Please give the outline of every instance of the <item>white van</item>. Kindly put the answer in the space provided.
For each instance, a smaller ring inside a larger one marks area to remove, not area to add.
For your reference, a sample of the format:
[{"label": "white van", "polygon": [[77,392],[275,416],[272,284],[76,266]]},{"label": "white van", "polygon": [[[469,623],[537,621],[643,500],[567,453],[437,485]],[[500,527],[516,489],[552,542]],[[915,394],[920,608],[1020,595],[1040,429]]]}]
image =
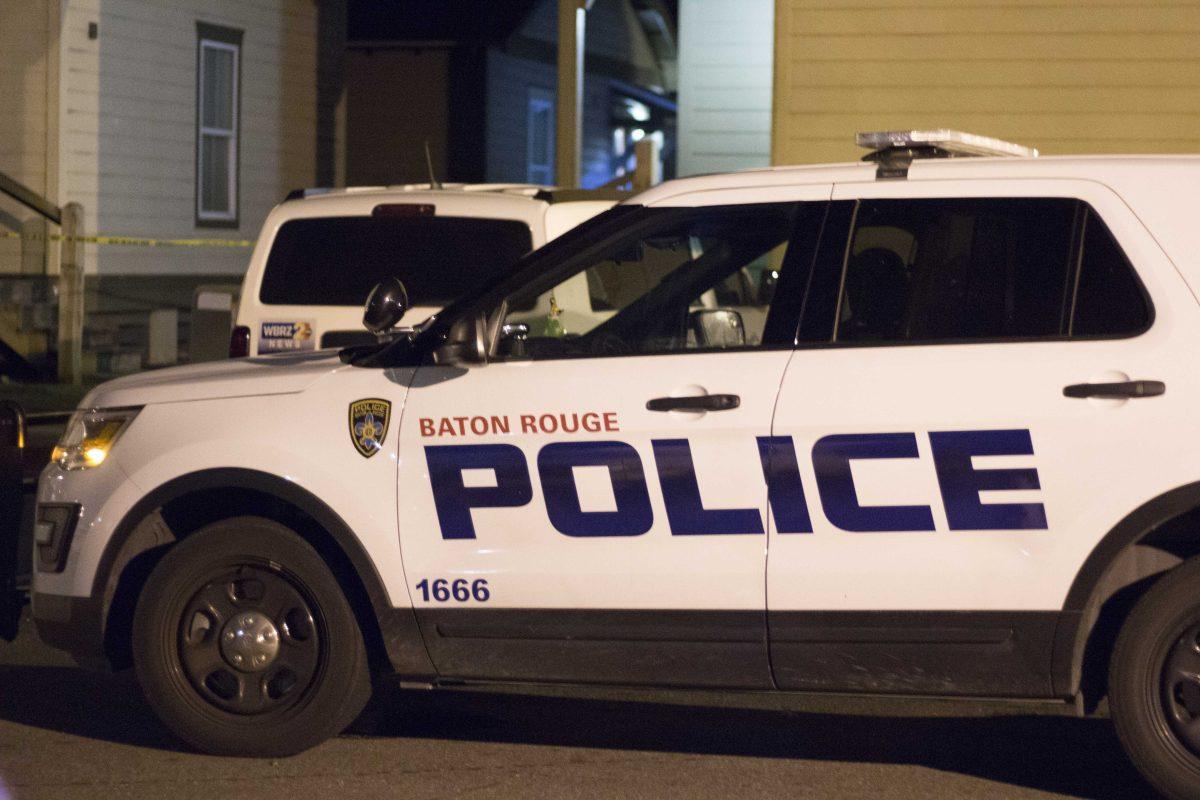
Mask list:
[{"label": "white van", "polygon": [[361,326],[363,304],[373,285],[388,277],[400,277],[408,290],[415,320],[434,313],[464,292],[505,271],[522,256],[614,204],[620,193],[554,189],[524,184],[444,184],[436,188],[420,185],[297,190],[268,215],[243,282],[230,343],[230,357],[344,346],[375,341]]}]

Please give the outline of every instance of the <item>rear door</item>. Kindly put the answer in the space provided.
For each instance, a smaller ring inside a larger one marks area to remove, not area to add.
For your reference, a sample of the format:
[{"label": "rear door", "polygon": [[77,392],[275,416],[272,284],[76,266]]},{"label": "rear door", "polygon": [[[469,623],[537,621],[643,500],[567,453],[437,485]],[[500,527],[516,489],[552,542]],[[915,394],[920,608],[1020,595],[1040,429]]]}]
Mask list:
[{"label": "rear door", "polygon": [[[1133,214],[1112,192],[1094,182],[1033,181],[887,182],[838,186],[832,215],[845,233],[823,257],[815,282],[825,299],[806,308],[799,349],[786,371],[772,431],[793,469],[791,510],[811,509],[811,518],[773,527],[767,573],[772,664],[780,688],[1037,696],[1050,695],[1051,643],[1069,588],[1086,557],[1104,534],[1145,500],[1196,478],[1192,446],[1199,431],[1192,363],[1178,357],[1178,342],[1198,341],[1197,309],[1179,275]],[[1131,397],[1112,400],[1093,384],[1116,384]]]}]

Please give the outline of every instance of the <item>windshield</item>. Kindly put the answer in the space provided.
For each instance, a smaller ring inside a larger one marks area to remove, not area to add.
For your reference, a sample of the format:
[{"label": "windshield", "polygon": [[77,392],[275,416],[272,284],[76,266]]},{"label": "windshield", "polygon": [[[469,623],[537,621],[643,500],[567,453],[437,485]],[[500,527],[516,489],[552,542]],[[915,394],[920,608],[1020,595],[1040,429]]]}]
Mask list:
[{"label": "windshield", "polygon": [[513,220],[443,216],[381,217],[363,216],[294,219],[279,227],[267,261],[260,292],[261,303],[277,305],[328,305],[361,306],[375,285],[388,277],[399,277],[406,286],[411,305],[443,306],[473,288],[486,283],[508,271],[532,246],[530,230],[524,222]]},{"label": "windshield", "polygon": [[341,353],[342,361],[364,367],[384,367],[405,364],[412,354],[435,345],[429,343],[438,341],[454,321],[476,310],[494,305],[517,289],[544,278],[621,230],[646,209],[641,205],[619,204],[593,217],[522,258],[511,269],[487,282],[479,282],[437,315],[434,324],[423,326],[418,338],[423,344],[417,344],[407,336],[397,337],[390,343],[348,348]]}]

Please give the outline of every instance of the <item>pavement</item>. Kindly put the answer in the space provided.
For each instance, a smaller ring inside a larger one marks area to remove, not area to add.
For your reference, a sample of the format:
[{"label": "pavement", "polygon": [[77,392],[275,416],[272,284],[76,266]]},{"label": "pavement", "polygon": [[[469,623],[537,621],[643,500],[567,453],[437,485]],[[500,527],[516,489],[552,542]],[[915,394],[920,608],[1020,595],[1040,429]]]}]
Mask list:
[{"label": "pavement", "polygon": [[613,690],[511,689],[507,692],[405,690],[372,707],[350,732],[292,759],[262,760],[208,757],[187,751],[152,717],[131,675],[87,673],[38,642],[27,617],[16,643],[0,643],[0,800],[45,798],[206,799],[402,798],[417,800],[448,798],[824,798],[1121,798],[1153,796],[1125,759],[1108,720],[1063,717],[1058,707],[996,703],[689,693],[633,693]]}]

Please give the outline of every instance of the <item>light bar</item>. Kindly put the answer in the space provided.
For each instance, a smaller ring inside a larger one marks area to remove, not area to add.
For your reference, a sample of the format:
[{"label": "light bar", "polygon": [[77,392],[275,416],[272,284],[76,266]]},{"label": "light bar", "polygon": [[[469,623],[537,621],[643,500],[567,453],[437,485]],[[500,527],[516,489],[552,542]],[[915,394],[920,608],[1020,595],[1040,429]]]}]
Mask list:
[{"label": "light bar", "polygon": [[860,132],[856,136],[856,145],[875,151],[909,148],[936,148],[954,156],[986,156],[1037,157],[1038,150],[993,138],[947,129],[928,130]]}]

